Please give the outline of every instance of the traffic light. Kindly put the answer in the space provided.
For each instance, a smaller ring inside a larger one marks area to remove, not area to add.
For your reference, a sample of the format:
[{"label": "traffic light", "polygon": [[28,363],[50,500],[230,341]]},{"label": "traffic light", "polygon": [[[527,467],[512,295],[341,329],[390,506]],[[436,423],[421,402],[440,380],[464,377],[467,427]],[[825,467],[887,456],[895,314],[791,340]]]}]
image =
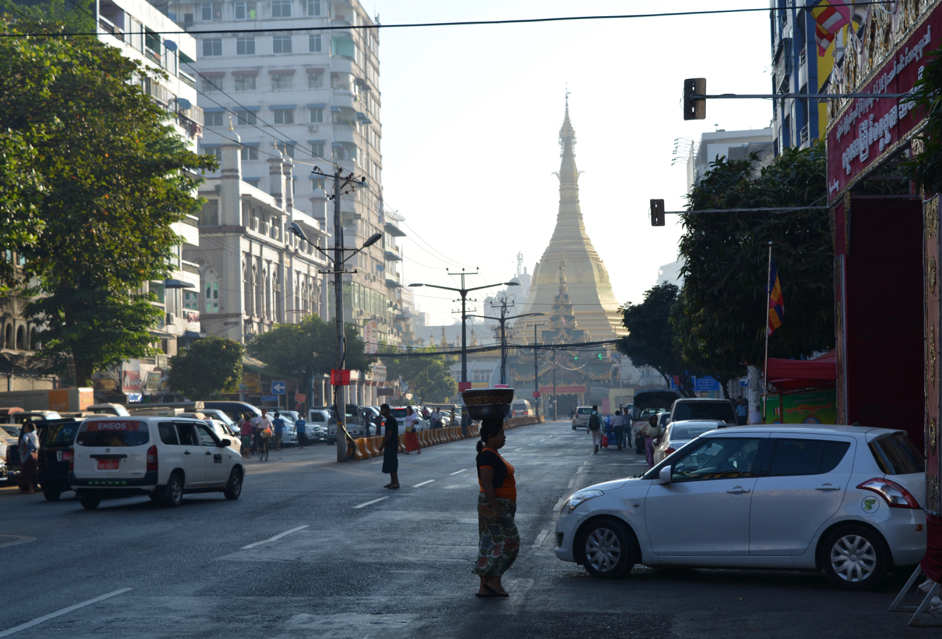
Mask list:
[{"label": "traffic light", "polygon": [[665,226],[665,209],[664,200],[660,199],[651,199],[650,203],[651,225],[656,227],[659,226]]},{"label": "traffic light", "polygon": [[578,354],[574,354],[573,357],[574,360],[578,360]]},{"label": "traffic light", "polygon": [[706,78],[694,78],[684,80],[684,120],[705,119],[705,110],[706,102],[704,98],[694,99],[692,95],[704,95],[706,92]]},{"label": "traffic light", "polygon": [[601,360],[603,359],[603,354],[601,353],[598,354],[598,359]]}]

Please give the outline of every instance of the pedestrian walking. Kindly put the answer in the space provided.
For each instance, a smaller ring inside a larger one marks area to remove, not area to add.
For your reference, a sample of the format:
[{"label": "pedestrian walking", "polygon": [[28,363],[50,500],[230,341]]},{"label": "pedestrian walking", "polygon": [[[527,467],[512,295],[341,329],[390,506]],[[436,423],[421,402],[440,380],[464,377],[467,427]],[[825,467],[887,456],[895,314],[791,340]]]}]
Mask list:
[{"label": "pedestrian walking", "polygon": [[514,467],[497,452],[507,443],[502,419],[483,419],[481,427],[481,440],[477,445],[477,456],[476,461],[480,490],[478,498],[479,552],[474,571],[480,578],[480,587],[475,596],[489,598],[503,598],[510,596],[501,584],[501,577],[512,565],[519,554],[520,538],[515,522],[516,502],[517,498]]},{"label": "pedestrian walking", "polygon": [[33,423],[27,421],[22,426],[18,441],[20,461],[20,475],[19,486],[20,490],[31,494],[36,492],[37,486],[37,480],[36,475],[39,444]]},{"label": "pedestrian walking", "polygon": [[274,428],[276,451],[280,451],[285,424],[284,419],[280,417],[280,413],[276,411],[274,414],[274,419],[271,421]]},{"label": "pedestrian walking", "polygon": [[654,461],[653,456],[654,450],[654,443],[656,439],[660,434],[657,414],[654,414],[643,428],[646,459],[649,468],[654,466]]},{"label": "pedestrian walking", "polygon": [[252,422],[248,414],[242,414],[239,421],[240,437],[242,444],[241,452],[244,459],[250,456],[254,450],[253,445],[253,436],[252,438],[253,427]]},{"label": "pedestrian walking", "polygon": [[621,410],[616,410],[614,417],[612,419],[612,426],[614,434],[614,438],[617,445],[617,450],[622,450],[624,439],[625,422]]},{"label": "pedestrian walking", "polygon": [[406,454],[409,454],[413,450],[417,451],[417,454],[421,454],[421,448],[416,430],[418,418],[411,406],[406,406],[405,429]]},{"label": "pedestrian walking", "polygon": [[299,449],[303,450],[307,443],[306,426],[306,422],[303,416],[299,416],[299,418],[296,423],[296,430],[298,441]]},{"label": "pedestrian walking", "polygon": [[748,404],[745,398],[740,398],[737,403],[736,409],[737,421],[738,425],[746,425],[748,420]]},{"label": "pedestrian walking", "polygon": [[388,404],[383,404],[380,408],[380,413],[385,421],[385,433],[383,441],[380,446],[383,451],[383,461],[382,472],[390,475],[390,483],[386,484],[383,488],[394,489],[398,489],[400,486],[398,475],[398,447],[399,443],[398,434],[398,422],[391,412]]},{"label": "pedestrian walking", "polygon": [[598,454],[600,447],[602,434],[601,429],[601,419],[597,409],[597,405],[593,405],[592,410],[588,419],[588,424],[587,431],[593,437],[594,453],[592,454]]}]

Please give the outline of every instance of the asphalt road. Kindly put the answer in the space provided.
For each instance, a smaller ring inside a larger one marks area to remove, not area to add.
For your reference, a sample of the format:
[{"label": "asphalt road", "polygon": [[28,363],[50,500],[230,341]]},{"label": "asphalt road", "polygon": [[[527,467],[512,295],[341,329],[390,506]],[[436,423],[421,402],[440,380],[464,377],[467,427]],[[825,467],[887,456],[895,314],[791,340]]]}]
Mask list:
[{"label": "asphalt road", "polygon": [[477,579],[471,572],[477,544],[475,441],[453,442],[400,458],[401,491],[384,490],[380,459],[337,465],[334,450],[323,445],[274,453],[268,463],[250,461],[241,500],[229,502],[220,495],[189,495],[179,509],[165,509],[143,498],[104,502],[97,511],[84,511],[74,498],[48,504],[41,496],[0,489],[0,562],[6,582],[0,600],[0,637],[119,638],[231,637],[348,639],[633,638],[896,638],[937,636],[939,627],[907,628],[908,615],[884,612],[905,580],[895,575],[876,593],[847,593],[834,589],[823,575],[791,572],[635,568],[626,580],[594,581],[578,566],[558,561],[553,554],[555,516],[562,498],[587,485],[639,472],[647,466],[635,452],[606,450],[594,456],[585,431],[573,432],[566,421],[509,430],[504,455],[516,468],[518,484],[518,524],[522,537],[520,558],[504,578],[510,599],[476,599]]}]

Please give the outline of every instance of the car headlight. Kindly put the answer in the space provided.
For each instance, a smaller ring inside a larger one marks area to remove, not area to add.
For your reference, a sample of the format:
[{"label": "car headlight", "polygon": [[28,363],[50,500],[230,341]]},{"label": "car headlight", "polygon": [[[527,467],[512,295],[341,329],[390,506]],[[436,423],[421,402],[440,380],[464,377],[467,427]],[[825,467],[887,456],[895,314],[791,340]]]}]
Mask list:
[{"label": "car headlight", "polygon": [[600,490],[583,490],[572,495],[563,505],[560,511],[560,514],[571,514],[578,506],[586,501],[602,496],[604,492]]}]

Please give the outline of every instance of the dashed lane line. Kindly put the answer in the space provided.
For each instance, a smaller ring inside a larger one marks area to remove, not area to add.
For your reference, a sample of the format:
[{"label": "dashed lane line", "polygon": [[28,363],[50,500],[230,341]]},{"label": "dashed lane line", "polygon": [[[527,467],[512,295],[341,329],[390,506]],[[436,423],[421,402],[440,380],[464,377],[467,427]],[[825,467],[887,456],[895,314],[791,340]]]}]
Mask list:
[{"label": "dashed lane line", "polygon": [[28,542],[35,541],[36,537],[9,535],[0,535],[0,548],[3,548]]},{"label": "dashed lane line", "polygon": [[373,504],[380,502],[389,498],[388,495],[387,497],[383,497],[376,499],[354,506],[352,507],[355,509],[360,509]]},{"label": "dashed lane line", "polygon": [[452,476],[460,474],[469,470],[471,469],[462,469],[460,470],[449,474]]},{"label": "dashed lane line", "polygon": [[543,529],[537,537],[535,541],[532,546],[532,548],[539,548],[543,543],[546,537],[550,531],[547,529]]},{"label": "dashed lane line", "polygon": [[249,549],[268,543],[273,542],[288,535],[301,530],[309,527],[309,525],[303,525],[278,534],[268,539],[250,544],[241,548],[244,550]]},{"label": "dashed lane line", "polygon": [[40,624],[51,619],[64,615],[76,610],[122,594],[131,590],[131,588],[123,588],[80,603],[73,605],[52,613],[48,614],[7,630],[0,632],[0,638],[9,636]]},{"label": "dashed lane line", "polygon": [[568,488],[571,489],[574,487],[576,479],[574,478],[572,479],[571,479],[569,483]]},{"label": "dashed lane line", "polygon": [[431,479],[413,486],[415,488],[417,488],[431,483],[435,481],[437,481],[433,479]]}]

